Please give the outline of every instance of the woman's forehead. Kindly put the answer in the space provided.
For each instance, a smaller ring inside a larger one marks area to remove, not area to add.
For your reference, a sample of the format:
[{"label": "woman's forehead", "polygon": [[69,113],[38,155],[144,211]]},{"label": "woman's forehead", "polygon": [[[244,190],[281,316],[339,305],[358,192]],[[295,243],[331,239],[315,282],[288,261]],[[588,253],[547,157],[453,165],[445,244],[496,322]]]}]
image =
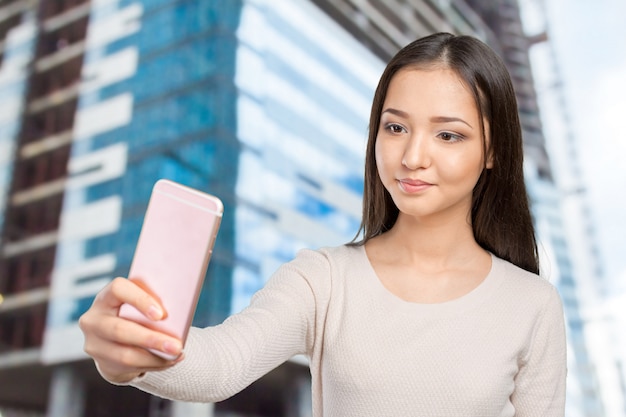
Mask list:
[{"label": "woman's forehead", "polygon": [[430,69],[426,70],[422,69],[406,68],[397,72],[391,79],[384,102],[385,106],[389,105],[400,106],[406,111],[413,110],[423,113],[427,111],[462,113],[477,118],[479,113],[474,95],[469,87],[459,76],[455,71],[447,68]]}]

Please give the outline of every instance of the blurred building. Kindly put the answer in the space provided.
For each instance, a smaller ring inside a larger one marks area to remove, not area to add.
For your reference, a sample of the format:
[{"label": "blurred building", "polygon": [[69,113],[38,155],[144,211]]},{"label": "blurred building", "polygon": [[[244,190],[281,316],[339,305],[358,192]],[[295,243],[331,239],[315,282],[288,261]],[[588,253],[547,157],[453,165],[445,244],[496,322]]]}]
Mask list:
[{"label": "blurred building", "polygon": [[[619,344],[619,338],[623,332],[623,324],[613,322],[608,295],[608,274],[603,266],[596,229],[590,208],[590,199],[580,164],[583,160],[579,145],[585,137],[577,137],[571,118],[561,69],[555,51],[557,47],[550,39],[552,29],[544,0],[527,0],[520,3],[531,21],[526,29],[535,38],[548,38],[548,42],[541,42],[533,45],[530,51],[539,97],[541,112],[546,122],[543,129],[549,139],[548,146],[557,192],[542,200],[548,202],[552,199],[554,215],[562,218],[561,222],[565,230],[560,240],[560,253],[569,253],[569,268],[557,272],[561,280],[559,286],[564,299],[569,300],[575,298],[574,292],[579,294],[579,306],[570,312],[570,337],[572,345],[570,372],[576,372],[579,376],[571,381],[572,417],[594,415],[605,417],[626,417],[626,390],[624,366],[624,349]],[[568,265],[564,262],[558,262],[560,269]],[[587,349],[580,349],[583,344]]]},{"label": "blurred building", "polygon": [[352,239],[357,230],[361,213],[362,169],[370,101],[385,61],[412,39],[437,31],[471,34],[485,40],[505,58],[515,81],[525,137],[529,184],[540,238],[559,271],[555,276],[564,298],[575,365],[572,377],[585,383],[585,416],[599,416],[595,379],[583,335],[575,330],[580,318],[569,249],[563,242],[564,227],[556,211],[555,187],[541,126],[528,58],[528,40],[522,33],[516,2],[449,1],[247,0],[201,1],[167,0],[3,0],[0,4],[0,211],[2,237],[0,255],[0,410],[55,417],[104,416],[309,416],[310,385],[306,360],[296,357],[228,401],[212,405],[170,403],[131,388],[114,387],[101,380],[82,351],[82,338],[76,322],[98,291],[110,278],[127,274],[152,184],[165,177],[220,196],[224,200],[226,211],[194,322],[198,327],[217,323],[233,312],[239,311],[279,264],[292,258],[299,248],[341,244]]}]

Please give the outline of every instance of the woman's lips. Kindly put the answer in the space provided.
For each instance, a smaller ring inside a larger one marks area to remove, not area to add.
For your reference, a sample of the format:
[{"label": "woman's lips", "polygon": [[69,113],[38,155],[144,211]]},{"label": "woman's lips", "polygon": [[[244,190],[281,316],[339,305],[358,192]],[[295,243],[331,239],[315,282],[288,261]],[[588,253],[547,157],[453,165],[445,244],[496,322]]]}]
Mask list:
[{"label": "woman's lips", "polygon": [[421,180],[415,179],[399,179],[398,182],[402,190],[408,193],[417,193],[425,190],[431,187],[433,184]]}]

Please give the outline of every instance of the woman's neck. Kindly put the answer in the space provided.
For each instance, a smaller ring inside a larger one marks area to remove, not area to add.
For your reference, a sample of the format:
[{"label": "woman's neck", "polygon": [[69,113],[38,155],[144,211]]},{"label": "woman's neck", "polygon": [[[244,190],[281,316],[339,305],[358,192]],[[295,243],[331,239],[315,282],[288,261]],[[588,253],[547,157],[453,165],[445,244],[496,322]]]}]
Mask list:
[{"label": "woman's neck", "polygon": [[472,228],[467,222],[452,221],[432,222],[421,221],[401,215],[392,229],[368,241],[364,246],[369,260],[381,283],[392,293],[406,301],[421,303],[438,303],[454,299],[468,293],[481,283],[487,275],[491,267],[491,258],[487,251],[480,247],[474,239]]},{"label": "woman's neck", "polygon": [[422,265],[425,260],[429,263],[442,267],[460,263],[465,263],[484,251],[477,243],[474,237],[472,227],[468,220],[462,219],[418,219],[400,214],[397,221],[390,231],[380,236],[380,242],[396,253],[407,261],[419,261]]}]

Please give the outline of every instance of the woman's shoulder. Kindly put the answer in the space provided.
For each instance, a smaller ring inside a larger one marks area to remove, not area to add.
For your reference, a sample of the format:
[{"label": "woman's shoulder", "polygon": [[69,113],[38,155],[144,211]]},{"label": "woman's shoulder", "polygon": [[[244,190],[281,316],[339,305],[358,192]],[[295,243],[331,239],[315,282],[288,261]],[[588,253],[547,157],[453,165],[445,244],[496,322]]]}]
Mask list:
[{"label": "woman's shoulder", "polygon": [[334,275],[339,275],[349,267],[363,261],[363,248],[359,246],[340,245],[317,248],[318,249],[305,248],[298,250],[293,258],[289,261],[280,266],[275,274],[295,273],[304,277],[317,277],[316,280],[321,276],[330,278]]},{"label": "woman's shoulder", "polygon": [[346,265],[354,264],[356,262],[362,262],[363,258],[363,246],[351,245],[347,245],[331,246],[327,246],[315,249],[302,249],[298,251],[293,261],[293,262],[304,263],[327,263],[329,267],[339,267]]},{"label": "woman's shoulder", "polygon": [[329,286],[334,282],[338,280],[345,280],[347,275],[355,272],[355,270],[360,270],[359,265],[367,265],[366,260],[367,259],[362,246],[344,245],[338,246],[329,246],[312,249],[307,248],[299,250],[291,261],[283,265],[282,270],[294,272],[308,280],[313,280],[318,281],[318,285]]},{"label": "woman's shoulder", "polygon": [[554,284],[544,277],[524,269],[508,261],[493,255],[493,273],[497,275],[497,279],[501,281],[501,286],[502,294],[508,294],[516,299],[535,300],[538,306],[542,306],[551,301],[553,302],[559,298],[557,289]]},{"label": "woman's shoulder", "polygon": [[265,289],[283,289],[287,287],[298,287],[300,292],[310,292],[314,294],[317,303],[326,303],[330,298],[333,288],[337,288],[339,281],[344,281],[348,272],[358,263],[359,252],[363,250],[362,247],[342,246],[324,247],[313,249],[306,248],[298,250],[292,260],[281,265],[273,274],[265,285]]}]

